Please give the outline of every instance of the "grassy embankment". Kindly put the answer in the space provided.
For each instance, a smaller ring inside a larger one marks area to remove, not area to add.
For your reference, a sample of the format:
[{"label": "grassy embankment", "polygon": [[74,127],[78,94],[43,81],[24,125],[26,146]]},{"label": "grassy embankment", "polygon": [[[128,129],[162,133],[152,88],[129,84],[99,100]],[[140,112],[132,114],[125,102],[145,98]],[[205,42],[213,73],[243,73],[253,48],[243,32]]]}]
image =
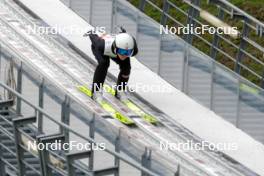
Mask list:
[{"label": "grassy embankment", "polygon": [[[230,2],[242,9],[259,20],[264,22],[264,0],[230,0]],[[259,75],[263,75],[264,70],[263,66],[262,66],[248,57],[245,56],[241,62],[246,65],[251,69],[258,73]],[[219,45],[220,48],[234,58],[235,58],[238,50],[229,44],[220,40]],[[194,36],[193,45],[205,53],[209,55],[210,53],[210,47],[204,42],[200,39]],[[217,61],[222,63],[234,71],[235,64],[234,62],[222,54],[218,52],[216,59]],[[157,21],[160,22],[161,13],[149,5],[145,6],[145,12],[151,17]],[[207,4],[207,0],[202,0],[201,5],[202,9],[209,11],[213,15],[217,16],[218,10],[215,5]],[[248,71],[244,69],[241,69],[241,73],[244,77],[258,85],[260,85],[260,79],[259,79]],[[224,21],[233,26],[239,27],[237,28],[242,31],[243,23],[239,20],[230,19],[230,16],[226,15],[225,14]],[[182,23],[186,25],[186,17],[172,8],[168,13]],[[256,57],[264,62],[264,54],[250,46],[247,46],[246,51],[250,53]],[[259,44],[264,47],[264,37],[258,37],[254,31],[250,31],[250,38]],[[170,0],[187,13],[189,6],[185,3],[180,0]],[[163,0],[151,0],[158,6],[162,8],[163,6]],[[203,37],[211,43],[213,39],[213,36],[208,34],[204,34]],[[228,36],[227,36],[231,41],[238,45],[240,43],[240,39],[234,39]],[[138,7],[139,3],[139,0],[129,0],[132,4]],[[168,20],[168,26],[177,26],[172,20]],[[207,24],[204,20],[200,18],[201,21]]]}]

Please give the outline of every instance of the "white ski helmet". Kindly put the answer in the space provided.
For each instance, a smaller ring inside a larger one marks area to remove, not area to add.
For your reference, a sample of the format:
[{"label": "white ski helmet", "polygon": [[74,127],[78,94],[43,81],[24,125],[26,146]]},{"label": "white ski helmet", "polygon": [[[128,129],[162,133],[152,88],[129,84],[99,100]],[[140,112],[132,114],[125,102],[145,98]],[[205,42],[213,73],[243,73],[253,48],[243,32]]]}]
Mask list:
[{"label": "white ski helmet", "polygon": [[126,33],[120,33],[115,36],[115,40],[116,54],[124,55],[129,57],[133,54],[134,48],[134,40],[132,36]]}]

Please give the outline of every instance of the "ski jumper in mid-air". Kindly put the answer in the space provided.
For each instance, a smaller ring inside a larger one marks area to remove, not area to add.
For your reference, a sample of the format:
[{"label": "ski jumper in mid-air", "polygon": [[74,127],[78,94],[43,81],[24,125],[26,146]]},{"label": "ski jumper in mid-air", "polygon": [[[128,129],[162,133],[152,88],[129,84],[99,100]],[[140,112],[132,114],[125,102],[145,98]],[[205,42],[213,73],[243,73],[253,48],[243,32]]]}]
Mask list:
[{"label": "ski jumper in mid-air", "polygon": [[119,66],[120,70],[117,81],[116,86],[116,92],[115,96],[119,99],[123,99],[126,98],[126,91],[125,93],[127,83],[129,79],[131,69],[130,58],[131,56],[135,56],[138,52],[137,44],[135,38],[130,35],[123,29],[120,29],[123,31],[120,33],[115,35],[103,34],[100,36],[96,34],[90,33],[86,33],[85,36],[89,36],[91,41],[91,48],[94,55],[98,63],[94,73],[92,88],[93,96],[93,100],[101,101],[97,99],[102,99],[103,84],[106,78],[107,73],[110,63],[110,59],[117,63]]}]

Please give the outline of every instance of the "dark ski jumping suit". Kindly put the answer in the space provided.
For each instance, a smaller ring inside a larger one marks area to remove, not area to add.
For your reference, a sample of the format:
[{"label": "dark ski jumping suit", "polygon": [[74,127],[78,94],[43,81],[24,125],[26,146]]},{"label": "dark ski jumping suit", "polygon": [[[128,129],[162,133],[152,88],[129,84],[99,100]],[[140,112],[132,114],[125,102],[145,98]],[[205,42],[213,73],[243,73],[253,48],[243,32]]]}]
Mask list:
[{"label": "dark ski jumping suit", "polygon": [[[127,83],[129,79],[130,71],[131,69],[130,58],[127,58],[124,60],[119,59],[117,55],[113,54],[115,49],[113,45],[109,46],[108,50],[110,49],[112,54],[107,54],[105,50],[107,50],[106,45],[106,41],[107,40],[102,37],[100,37],[96,34],[90,34],[89,36],[91,40],[92,44],[91,46],[92,50],[93,53],[98,63],[98,64],[95,70],[93,81],[93,85],[92,92],[97,91],[102,90],[102,86],[105,80],[110,63],[110,58],[119,65],[120,71],[118,77],[117,83],[118,89],[124,90]],[[137,43],[136,45],[136,41],[133,37],[134,41],[134,50],[132,56],[135,56],[138,52]]]}]

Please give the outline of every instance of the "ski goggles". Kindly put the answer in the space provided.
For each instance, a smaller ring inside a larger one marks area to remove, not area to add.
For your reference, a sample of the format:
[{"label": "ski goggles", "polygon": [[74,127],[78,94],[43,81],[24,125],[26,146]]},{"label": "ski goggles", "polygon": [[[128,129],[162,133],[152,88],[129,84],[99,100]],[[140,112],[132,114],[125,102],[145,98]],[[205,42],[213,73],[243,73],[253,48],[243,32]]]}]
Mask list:
[{"label": "ski goggles", "polygon": [[133,49],[127,49],[117,48],[117,52],[116,50],[117,54],[118,54],[130,57],[132,55],[133,51]]}]

